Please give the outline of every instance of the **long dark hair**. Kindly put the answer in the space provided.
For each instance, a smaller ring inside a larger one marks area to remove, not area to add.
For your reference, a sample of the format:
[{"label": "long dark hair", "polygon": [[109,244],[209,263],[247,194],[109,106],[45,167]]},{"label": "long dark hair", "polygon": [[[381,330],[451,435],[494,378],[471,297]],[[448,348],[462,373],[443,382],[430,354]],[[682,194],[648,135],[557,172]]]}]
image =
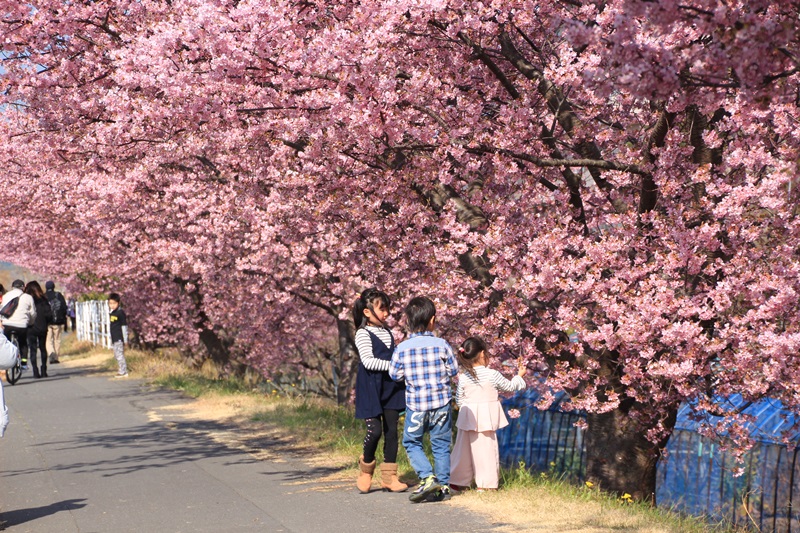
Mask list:
[{"label": "long dark hair", "polygon": [[38,282],[34,280],[29,282],[26,286],[24,292],[31,295],[35,300],[40,300],[45,297],[44,292]]},{"label": "long dark hair", "polygon": [[473,367],[474,361],[481,352],[485,352],[487,350],[487,346],[484,340],[478,337],[469,337],[462,343],[457,352],[457,358],[460,365],[471,377],[477,380],[477,375]]},{"label": "long dark hair", "polygon": [[364,312],[368,309],[374,313],[376,304],[381,303],[388,309],[391,304],[391,300],[387,294],[375,288],[370,288],[363,291],[357,300],[353,303],[353,318],[356,328],[359,329],[368,325],[368,321]]}]

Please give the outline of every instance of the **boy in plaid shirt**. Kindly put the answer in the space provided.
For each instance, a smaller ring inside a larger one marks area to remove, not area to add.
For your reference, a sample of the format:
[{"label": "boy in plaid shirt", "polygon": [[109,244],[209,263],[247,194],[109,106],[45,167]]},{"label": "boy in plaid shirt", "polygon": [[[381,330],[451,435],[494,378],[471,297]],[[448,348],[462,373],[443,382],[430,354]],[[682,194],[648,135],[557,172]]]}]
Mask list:
[{"label": "boy in plaid shirt", "polygon": [[[426,500],[430,496],[439,501],[449,499],[451,424],[451,379],[458,373],[458,365],[451,346],[444,340],[434,335],[435,321],[435,307],[432,301],[425,297],[415,297],[408,304],[405,311],[410,336],[396,347],[389,366],[389,376],[396,381],[406,380],[406,414],[403,441],[410,463],[422,481],[418,488],[408,498],[415,503]],[[423,435],[429,433],[434,460],[435,473],[423,449]]]}]

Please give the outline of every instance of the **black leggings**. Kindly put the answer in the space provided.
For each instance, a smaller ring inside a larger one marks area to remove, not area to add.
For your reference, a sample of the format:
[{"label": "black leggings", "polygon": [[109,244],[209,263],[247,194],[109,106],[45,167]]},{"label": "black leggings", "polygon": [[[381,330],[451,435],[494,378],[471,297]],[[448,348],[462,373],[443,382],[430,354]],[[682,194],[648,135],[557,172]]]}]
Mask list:
[{"label": "black leggings", "polygon": [[[43,372],[46,372],[47,364],[46,342],[47,334],[36,334],[28,333],[28,345],[30,362],[34,370],[34,375],[39,374],[39,367],[40,365]],[[37,349],[41,356],[41,361],[37,367]]]},{"label": "black leggings", "polygon": [[363,445],[364,463],[372,463],[375,459],[375,454],[383,429],[384,437],[384,445],[383,450],[385,463],[396,463],[398,447],[398,429],[399,411],[395,410],[385,409],[382,415],[374,418],[369,418],[365,420],[367,430]]}]

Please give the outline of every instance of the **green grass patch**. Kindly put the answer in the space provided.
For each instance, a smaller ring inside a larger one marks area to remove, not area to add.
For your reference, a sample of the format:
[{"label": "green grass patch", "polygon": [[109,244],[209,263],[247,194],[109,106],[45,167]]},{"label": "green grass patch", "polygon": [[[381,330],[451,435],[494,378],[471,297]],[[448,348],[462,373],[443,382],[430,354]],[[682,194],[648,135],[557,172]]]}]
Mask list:
[{"label": "green grass patch", "polygon": [[179,390],[192,397],[197,398],[209,393],[213,393],[225,395],[242,394],[251,394],[251,387],[241,380],[231,379],[212,379],[201,376],[188,374],[184,375],[174,375],[173,374],[156,377],[153,381],[154,384],[170,389]]},{"label": "green grass patch", "polygon": [[362,421],[354,419],[352,414],[348,410],[332,406],[328,406],[309,400],[289,400],[279,401],[273,409],[260,412],[253,417],[254,420],[278,426],[304,441],[311,442],[325,450],[341,452],[350,455],[360,453],[361,441],[364,431]]}]

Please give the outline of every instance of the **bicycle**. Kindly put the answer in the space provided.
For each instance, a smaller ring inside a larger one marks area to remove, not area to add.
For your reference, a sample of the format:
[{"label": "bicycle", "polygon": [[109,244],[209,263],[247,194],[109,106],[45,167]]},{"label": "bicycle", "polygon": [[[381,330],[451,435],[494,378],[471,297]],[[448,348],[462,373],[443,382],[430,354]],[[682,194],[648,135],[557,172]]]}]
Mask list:
[{"label": "bicycle", "polygon": [[15,365],[10,368],[6,370],[6,380],[10,385],[14,385],[20,378],[22,374],[22,367],[21,358],[19,352],[19,345],[16,333],[11,333],[11,341],[17,349],[17,355]]}]

